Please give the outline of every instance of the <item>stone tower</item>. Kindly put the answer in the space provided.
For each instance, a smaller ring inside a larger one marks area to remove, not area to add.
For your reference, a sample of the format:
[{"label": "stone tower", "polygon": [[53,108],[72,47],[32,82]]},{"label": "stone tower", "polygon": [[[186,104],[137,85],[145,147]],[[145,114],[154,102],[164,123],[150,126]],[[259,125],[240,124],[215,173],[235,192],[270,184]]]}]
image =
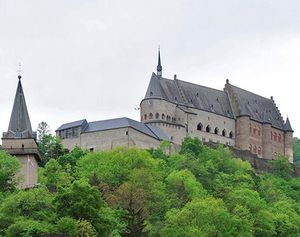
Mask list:
[{"label": "stone tower", "polygon": [[26,188],[35,187],[37,184],[37,174],[38,162],[40,162],[40,156],[37,148],[36,137],[36,133],[32,131],[30,120],[25,100],[25,98],[21,82],[21,77],[19,74],[18,79],[19,79],[15,97],[13,107],[9,124],[8,131],[3,133],[2,142],[2,146],[8,153],[17,157],[21,164],[21,167],[19,175],[21,178],[19,185],[20,188]]},{"label": "stone tower", "polygon": [[293,160],[293,130],[290,123],[289,118],[287,118],[284,126],[285,130],[284,136],[285,150],[285,154],[288,158],[289,156],[289,160],[292,164]]}]

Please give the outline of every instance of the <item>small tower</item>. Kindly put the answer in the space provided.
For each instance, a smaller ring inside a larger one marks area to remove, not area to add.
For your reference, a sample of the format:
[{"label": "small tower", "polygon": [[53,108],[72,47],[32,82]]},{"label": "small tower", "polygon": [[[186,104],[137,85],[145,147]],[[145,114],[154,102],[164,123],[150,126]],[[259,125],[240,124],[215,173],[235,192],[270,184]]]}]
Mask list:
[{"label": "small tower", "polygon": [[293,130],[290,123],[288,116],[284,125],[284,131],[285,129],[284,136],[284,148],[285,156],[289,157],[289,162],[292,163],[293,163]]},{"label": "small tower", "polygon": [[19,79],[15,97],[13,107],[9,124],[8,131],[3,133],[2,142],[2,146],[8,153],[17,157],[21,164],[21,168],[19,174],[21,178],[19,185],[20,188],[28,188],[33,187],[37,185],[37,170],[38,166],[37,162],[40,162],[40,157],[37,146],[36,139],[36,133],[32,131],[30,120],[27,108],[24,94],[21,82],[21,75],[19,75],[18,78]]},{"label": "small tower", "polygon": [[159,47],[158,54],[158,59],[157,72],[157,76],[162,77],[162,71],[161,60],[160,53],[160,49]]}]

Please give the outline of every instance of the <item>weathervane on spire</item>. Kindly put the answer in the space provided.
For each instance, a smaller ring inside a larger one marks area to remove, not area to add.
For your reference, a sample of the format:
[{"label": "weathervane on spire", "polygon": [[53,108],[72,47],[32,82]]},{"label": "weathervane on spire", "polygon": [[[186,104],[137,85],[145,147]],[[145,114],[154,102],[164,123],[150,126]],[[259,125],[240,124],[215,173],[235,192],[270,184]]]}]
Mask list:
[{"label": "weathervane on spire", "polygon": [[18,74],[18,78],[20,81],[21,77],[21,73],[22,71],[21,67],[21,63],[19,63],[19,69],[17,70]]}]

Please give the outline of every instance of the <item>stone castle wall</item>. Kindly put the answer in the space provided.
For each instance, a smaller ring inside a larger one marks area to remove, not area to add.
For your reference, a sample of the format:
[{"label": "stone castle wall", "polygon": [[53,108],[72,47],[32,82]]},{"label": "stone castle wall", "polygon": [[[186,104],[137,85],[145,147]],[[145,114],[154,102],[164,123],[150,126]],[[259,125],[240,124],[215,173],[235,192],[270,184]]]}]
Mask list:
[{"label": "stone castle wall", "polygon": [[[176,144],[181,144],[186,136],[198,137],[203,141],[209,141],[235,146],[235,119],[230,118],[213,113],[192,108],[186,109],[173,103],[160,99],[152,99],[146,99],[141,102],[141,120],[145,123],[149,123],[162,129],[164,132],[172,137],[172,141]],[[206,131],[208,127],[210,131]]]},{"label": "stone castle wall", "polygon": [[82,133],[78,138],[71,138],[63,139],[62,143],[65,148],[70,150],[74,148],[76,145],[82,148],[95,151],[106,150],[110,150],[116,147],[124,146],[127,147],[138,147],[144,149],[155,148],[160,145],[160,141],[153,137],[149,136],[129,127],[124,128],[114,129],[86,133]]}]

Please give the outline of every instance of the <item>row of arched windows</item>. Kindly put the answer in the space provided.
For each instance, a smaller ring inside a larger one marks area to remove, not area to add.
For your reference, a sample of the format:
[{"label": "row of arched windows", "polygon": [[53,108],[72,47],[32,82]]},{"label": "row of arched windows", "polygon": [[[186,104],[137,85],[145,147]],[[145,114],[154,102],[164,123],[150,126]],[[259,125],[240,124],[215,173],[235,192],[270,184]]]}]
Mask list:
[{"label": "row of arched windows", "polygon": [[[225,137],[227,136],[227,132],[224,128],[222,131],[222,133],[220,133],[220,131],[218,127],[215,127],[214,132],[213,130],[214,134],[219,135],[221,135]],[[204,131],[203,125],[200,122],[197,126],[197,130],[200,131]],[[212,131],[211,126],[209,125],[207,125],[205,129],[206,132],[211,133]],[[233,138],[233,133],[231,130],[229,133],[229,138],[233,139],[231,138]]]},{"label": "row of arched windows", "polygon": [[271,140],[273,140],[273,141],[281,143],[282,138],[281,135],[282,134],[277,134],[277,132],[275,132],[271,131]]},{"label": "row of arched windows", "polygon": [[152,114],[154,113],[150,113],[147,115],[148,114],[144,114],[143,118],[142,116],[142,121],[144,116],[144,120],[151,119],[156,119],[167,120],[165,121],[176,123],[176,118],[174,117],[172,117],[168,115],[165,115],[163,112],[161,115],[158,113]]},{"label": "row of arched windows", "polygon": [[250,134],[253,135],[261,136],[261,132],[260,129],[259,129],[255,127],[252,128],[251,124],[250,126]]},{"label": "row of arched windows", "polygon": [[249,147],[250,152],[256,154],[261,155],[262,153],[262,149],[259,145],[258,147],[255,145],[250,144]]}]

